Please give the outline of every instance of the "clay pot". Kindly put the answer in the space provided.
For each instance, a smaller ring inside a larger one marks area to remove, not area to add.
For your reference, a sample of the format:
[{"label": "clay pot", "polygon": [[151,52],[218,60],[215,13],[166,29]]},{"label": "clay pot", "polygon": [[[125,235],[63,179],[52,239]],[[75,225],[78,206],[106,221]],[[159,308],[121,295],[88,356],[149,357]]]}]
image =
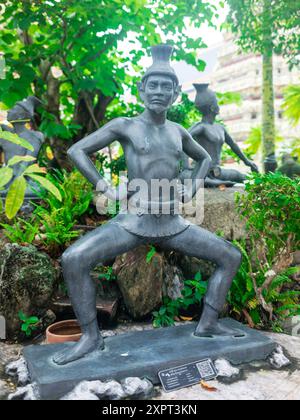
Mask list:
[{"label": "clay pot", "polygon": [[65,320],[67,321],[62,321],[51,325],[47,328],[46,333],[46,340],[47,344],[59,343],[68,342],[75,342],[79,341],[82,335],[80,326],[76,320]]}]

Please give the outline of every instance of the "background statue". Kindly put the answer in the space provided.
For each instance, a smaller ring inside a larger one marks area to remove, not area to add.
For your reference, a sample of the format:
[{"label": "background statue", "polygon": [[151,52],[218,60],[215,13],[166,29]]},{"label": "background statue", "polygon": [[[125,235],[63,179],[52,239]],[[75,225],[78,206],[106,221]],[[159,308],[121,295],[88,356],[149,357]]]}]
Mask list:
[{"label": "background statue", "polygon": [[[189,131],[192,136],[209,154],[212,160],[208,174],[205,180],[205,187],[216,187],[220,185],[232,186],[236,183],[243,183],[247,179],[245,175],[234,169],[225,169],[220,166],[221,162],[221,154],[223,145],[226,142],[234,153],[253,171],[258,172],[257,166],[245,156],[239,147],[230,136],[226,130],[222,125],[215,122],[216,117],[220,110],[217,99],[216,94],[208,88],[209,84],[193,84],[197,92],[195,102],[196,106],[202,115],[202,121],[194,125]],[[188,157],[183,154],[183,171],[182,178],[187,177],[191,169]]]},{"label": "background statue", "polygon": [[[8,112],[7,119],[12,125],[12,128],[5,125],[1,125],[2,130],[11,132],[28,141],[32,145],[34,150],[30,151],[20,146],[4,140],[0,138],[0,146],[4,153],[4,157],[5,165],[13,156],[31,156],[37,159],[42,145],[44,141],[44,135],[40,132],[34,131],[26,127],[26,124],[32,122],[33,120],[36,107],[40,105],[41,101],[32,95],[25,100],[16,103],[14,107]],[[13,165],[13,177],[6,187],[6,189],[1,192],[1,197],[6,196],[9,187],[16,177],[22,174],[26,167],[32,165],[32,162],[20,162],[20,163]],[[33,190],[39,190],[39,186],[29,179],[28,180],[28,186],[25,195],[26,198],[34,198],[36,195]]]},{"label": "background statue", "polygon": [[[97,265],[144,244],[150,243],[157,244],[162,250],[173,250],[214,262],[217,267],[209,282],[208,290],[201,319],[195,331],[195,336],[233,335],[237,332],[227,328],[218,321],[219,314],[223,308],[227,294],[241,261],[241,254],[232,244],[201,228],[190,223],[178,214],[152,214],[147,211],[147,204],[142,212],[121,212],[107,223],[82,237],[63,254],[62,260],[63,272],[75,313],[81,325],[83,336],[79,342],[54,356],[54,362],[61,365],[74,361],[93,351],[104,349],[104,341],[100,333],[97,321],[95,286],[89,272]],[[195,181],[205,177],[209,168],[211,160],[208,154],[183,127],[166,119],[168,110],[177,98],[180,90],[177,77],[169,62],[173,48],[164,44],[152,48],[153,64],[147,71],[138,87],[141,98],[145,105],[145,111],[139,116],[132,118],[117,118],[74,145],[67,153],[80,171],[93,185],[109,196],[121,199],[128,194],[132,199],[137,192],[119,188],[113,189],[100,175],[89,156],[117,140],[122,144],[127,164],[129,184],[132,180],[143,180],[151,191],[151,180],[178,180],[182,150],[196,162],[192,175],[193,182],[190,188],[179,188],[180,195],[189,201],[195,193],[200,183]]]},{"label": "background statue", "polygon": [[300,165],[296,158],[293,157],[289,154],[284,154],[282,157],[282,164],[278,169],[278,171],[292,179],[300,176]]}]

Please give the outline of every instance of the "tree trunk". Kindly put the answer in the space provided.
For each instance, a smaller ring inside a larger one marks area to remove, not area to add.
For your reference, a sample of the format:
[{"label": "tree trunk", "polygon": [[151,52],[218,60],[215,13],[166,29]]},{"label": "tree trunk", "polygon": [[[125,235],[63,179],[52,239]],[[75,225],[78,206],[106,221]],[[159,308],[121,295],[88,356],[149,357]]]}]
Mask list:
[{"label": "tree trunk", "polygon": [[[271,28],[267,20],[264,24],[263,31],[264,42],[263,43],[263,69],[262,104],[262,135],[263,149],[264,167],[266,173],[276,169],[275,147],[275,126],[274,103],[273,71],[273,49]],[[265,16],[267,16],[269,4],[269,0],[264,0],[264,8]]]}]

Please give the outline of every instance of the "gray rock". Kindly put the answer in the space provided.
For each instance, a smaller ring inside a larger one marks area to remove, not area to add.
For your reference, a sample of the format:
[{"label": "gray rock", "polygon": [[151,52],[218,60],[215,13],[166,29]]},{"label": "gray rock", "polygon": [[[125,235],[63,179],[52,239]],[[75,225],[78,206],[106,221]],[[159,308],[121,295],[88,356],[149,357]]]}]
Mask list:
[{"label": "gray rock", "polygon": [[17,388],[16,392],[8,396],[8,400],[39,400],[40,398],[39,399],[38,387],[34,384],[30,384],[23,387]]},{"label": "gray rock", "polygon": [[6,398],[6,397],[9,393],[10,392],[6,382],[2,380],[0,380],[0,400]]},{"label": "gray rock", "polygon": [[[235,193],[245,194],[244,186],[240,187],[227,188],[222,191],[220,189],[210,188],[205,188],[204,193],[204,219],[195,216],[196,214],[188,214],[184,211],[184,217],[193,223],[207,229],[212,232],[222,234],[226,240],[235,240],[247,238],[245,221],[241,219],[237,211],[235,203]],[[194,205],[196,208],[195,199],[194,201]],[[200,206],[203,203],[199,203]]]},{"label": "gray rock", "polygon": [[1,343],[0,341],[0,374],[1,372],[1,365],[6,365],[12,361],[20,359],[20,355],[22,351],[22,346],[17,344],[11,344]]},{"label": "gray rock", "polygon": [[283,324],[282,326],[284,330],[285,333],[292,335],[296,337],[300,337],[300,317],[299,315],[297,316],[291,317],[286,320]]},{"label": "gray rock", "polygon": [[62,400],[121,400],[127,397],[132,397],[140,398],[150,396],[153,390],[153,386],[151,382],[146,379],[142,379],[134,377],[126,378],[121,384],[114,380],[105,382],[97,381],[84,381],[77,385],[74,390],[62,398]]},{"label": "gray rock", "polygon": [[135,319],[139,319],[150,313],[162,303],[163,296],[167,296],[173,299],[179,297],[183,286],[183,275],[180,269],[170,264],[168,260],[163,253],[156,252],[149,263],[146,259],[150,248],[147,246],[142,246],[132,251],[117,257],[113,267],[126,306],[131,316]]},{"label": "gray rock", "polygon": [[30,378],[29,373],[25,359],[22,356],[19,360],[11,362],[11,363],[7,365],[5,370],[6,374],[12,377],[16,377],[19,386],[23,386],[27,385],[30,381]]},{"label": "gray rock", "polygon": [[89,400],[93,401],[99,400],[95,392],[95,390],[100,388],[102,383],[99,381],[90,382],[86,381],[83,381],[75,387],[73,391],[72,391],[61,399],[62,400]]},{"label": "gray rock", "polygon": [[239,377],[240,373],[239,369],[232,366],[229,361],[228,361],[224,359],[217,359],[214,364],[218,373],[218,377],[223,378],[231,379],[235,379]]},{"label": "gray rock", "polygon": [[112,380],[107,382],[95,381],[84,381],[77,385],[69,394],[62,398],[62,400],[118,400],[125,399],[126,395],[120,383],[116,381]]},{"label": "gray rock", "polygon": [[137,377],[130,377],[122,381],[122,386],[125,393],[128,397],[136,397],[143,398],[149,397],[152,393],[154,389],[153,384],[147,379],[141,379]]},{"label": "gray rock", "polygon": [[274,352],[273,352],[269,358],[269,361],[272,367],[279,369],[289,366],[291,363],[289,359],[285,356],[283,349],[281,346],[278,346]]},{"label": "gray rock", "polygon": [[207,279],[211,276],[215,269],[215,265],[211,262],[195,258],[195,257],[184,256],[183,254],[176,253],[176,263],[183,273],[185,279],[194,279],[195,275],[199,272],[201,273],[203,279]]},{"label": "gray rock", "polygon": [[20,334],[21,323],[18,315],[20,310],[27,315],[36,315],[40,316],[46,312],[50,305],[50,300],[54,291],[55,284],[57,276],[57,272],[48,256],[38,250],[32,245],[24,247],[16,244],[0,244],[0,314],[4,316],[6,320],[7,334],[8,338],[13,338]]},{"label": "gray rock", "polygon": [[100,393],[96,395],[98,395],[99,399],[119,400],[123,399],[127,396],[126,395],[121,385],[121,384],[114,380],[111,380],[104,385],[106,385],[106,389],[105,394],[101,394],[103,395],[102,397]]}]

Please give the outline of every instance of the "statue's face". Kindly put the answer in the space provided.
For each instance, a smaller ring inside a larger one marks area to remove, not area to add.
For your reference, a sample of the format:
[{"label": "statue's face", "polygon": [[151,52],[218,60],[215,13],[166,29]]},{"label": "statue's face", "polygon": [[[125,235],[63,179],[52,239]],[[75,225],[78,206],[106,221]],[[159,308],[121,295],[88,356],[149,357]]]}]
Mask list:
[{"label": "statue's face", "polygon": [[20,106],[16,105],[12,108],[12,109],[8,111],[7,118],[8,121],[16,121],[26,119],[25,111]]},{"label": "statue's face", "polygon": [[213,114],[218,115],[220,112],[220,110],[217,99],[218,98],[214,97],[211,102],[210,109]]},{"label": "statue's face", "polygon": [[195,104],[202,114],[207,115],[214,114],[212,115],[216,116],[220,113],[220,109],[216,95],[212,92],[208,91],[198,97],[196,97],[196,102]]},{"label": "statue's face", "polygon": [[140,90],[141,97],[145,104],[146,108],[150,109],[158,114],[168,110],[176,99],[178,95],[175,89],[174,82],[172,78],[168,76],[158,74],[149,76],[145,82],[144,89]]}]

